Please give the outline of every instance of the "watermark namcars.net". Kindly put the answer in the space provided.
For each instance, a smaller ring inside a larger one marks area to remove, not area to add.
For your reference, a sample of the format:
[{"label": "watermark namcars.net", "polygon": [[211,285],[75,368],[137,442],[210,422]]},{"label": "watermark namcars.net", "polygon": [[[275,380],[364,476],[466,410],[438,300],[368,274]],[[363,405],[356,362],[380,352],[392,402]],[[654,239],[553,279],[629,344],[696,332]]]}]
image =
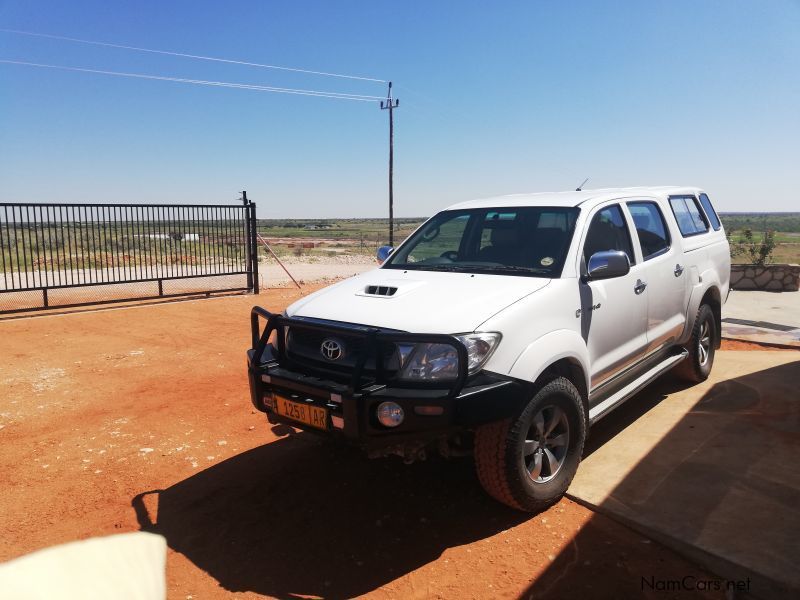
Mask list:
[{"label": "watermark namcars.net", "polygon": [[640,585],[642,591],[670,592],[689,591],[708,591],[745,592],[750,592],[751,581],[749,577],[739,580],[705,579],[690,575],[679,578],[659,578],[652,576],[642,576]]}]

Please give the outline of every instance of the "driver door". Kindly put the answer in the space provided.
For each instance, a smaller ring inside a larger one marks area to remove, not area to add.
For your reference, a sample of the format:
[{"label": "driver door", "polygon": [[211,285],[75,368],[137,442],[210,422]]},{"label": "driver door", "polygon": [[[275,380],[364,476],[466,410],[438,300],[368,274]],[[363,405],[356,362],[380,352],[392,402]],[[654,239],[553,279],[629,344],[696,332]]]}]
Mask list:
[{"label": "driver door", "polygon": [[642,266],[634,253],[629,223],[626,215],[619,203],[598,208],[592,216],[583,243],[583,259],[587,265],[592,254],[602,251],[613,250],[625,252],[631,264],[629,273],[623,276],[600,280],[581,280],[580,287],[581,334],[586,342],[591,364],[591,385],[593,389],[633,364],[644,354],[647,344],[647,289],[641,287]]}]

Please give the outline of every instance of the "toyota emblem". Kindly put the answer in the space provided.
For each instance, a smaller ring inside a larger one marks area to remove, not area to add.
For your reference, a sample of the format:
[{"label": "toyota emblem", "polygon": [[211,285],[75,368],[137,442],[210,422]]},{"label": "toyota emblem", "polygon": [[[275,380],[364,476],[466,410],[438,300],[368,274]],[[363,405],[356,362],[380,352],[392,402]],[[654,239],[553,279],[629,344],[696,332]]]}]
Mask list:
[{"label": "toyota emblem", "polygon": [[339,341],[329,338],[323,341],[320,348],[320,351],[323,357],[331,361],[336,361],[343,357],[344,353],[343,345]]}]

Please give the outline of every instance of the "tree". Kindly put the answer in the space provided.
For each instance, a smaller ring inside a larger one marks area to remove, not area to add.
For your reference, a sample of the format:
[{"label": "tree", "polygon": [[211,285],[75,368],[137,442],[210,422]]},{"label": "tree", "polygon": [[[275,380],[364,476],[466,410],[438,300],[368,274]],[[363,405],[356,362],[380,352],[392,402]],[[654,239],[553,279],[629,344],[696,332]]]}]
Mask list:
[{"label": "tree", "polygon": [[728,239],[732,258],[742,255],[748,256],[752,265],[763,266],[772,261],[773,252],[776,245],[774,237],[774,231],[770,229],[763,232],[760,240],[755,238],[752,229],[746,227],[743,231],[744,241],[732,242],[731,238],[733,232],[728,233]]}]

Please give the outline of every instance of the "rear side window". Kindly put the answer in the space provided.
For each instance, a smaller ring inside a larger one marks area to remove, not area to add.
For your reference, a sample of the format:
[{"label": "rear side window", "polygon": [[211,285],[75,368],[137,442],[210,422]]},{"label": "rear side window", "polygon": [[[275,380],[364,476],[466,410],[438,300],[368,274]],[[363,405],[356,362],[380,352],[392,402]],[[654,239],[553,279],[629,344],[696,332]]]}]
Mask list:
[{"label": "rear side window", "polygon": [[664,218],[658,206],[653,202],[630,202],[628,207],[637,230],[644,260],[654,257],[667,251],[670,246],[670,240]]},{"label": "rear side window", "polygon": [[593,218],[588,231],[584,247],[584,258],[587,264],[591,256],[596,252],[614,250],[622,251],[626,253],[631,264],[635,263],[629,230],[619,205],[613,205],[600,210]]},{"label": "rear side window", "polygon": [[670,204],[682,235],[685,237],[704,233],[708,231],[708,225],[699,207],[695,198],[690,195],[685,197],[670,197]]},{"label": "rear side window", "polygon": [[712,226],[715,231],[720,229],[721,225],[720,221],[712,205],[710,200],[706,194],[701,194],[699,198],[706,215]]}]

